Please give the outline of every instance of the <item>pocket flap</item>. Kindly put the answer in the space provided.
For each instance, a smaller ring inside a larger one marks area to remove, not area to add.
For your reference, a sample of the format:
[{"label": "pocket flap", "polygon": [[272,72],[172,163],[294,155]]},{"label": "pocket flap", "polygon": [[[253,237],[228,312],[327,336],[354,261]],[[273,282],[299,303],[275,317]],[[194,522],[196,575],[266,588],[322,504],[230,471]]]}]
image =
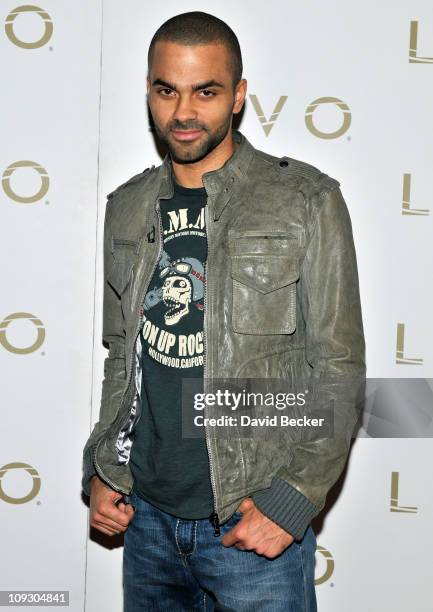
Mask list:
[{"label": "pocket flap", "polygon": [[232,278],[241,283],[249,286],[262,293],[267,293],[295,282],[299,279],[299,263],[298,259],[284,255],[256,254],[236,254],[231,256],[231,274]]}]

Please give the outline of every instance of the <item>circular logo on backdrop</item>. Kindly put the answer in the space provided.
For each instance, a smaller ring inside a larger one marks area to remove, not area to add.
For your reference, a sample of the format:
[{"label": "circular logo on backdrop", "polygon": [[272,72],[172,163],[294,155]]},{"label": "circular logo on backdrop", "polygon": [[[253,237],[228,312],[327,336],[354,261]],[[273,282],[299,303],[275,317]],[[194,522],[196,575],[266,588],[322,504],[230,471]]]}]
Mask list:
[{"label": "circular logo on backdrop", "polygon": [[321,576],[315,579],[315,585],[321,584],[329,580],[333,573],[335,564],[332,555],[329,550],[322,546],[318,544],[316,551],[322,555],[326,562],[325,569]]},{"label": "circular logo on backdrop", "polygon": [[[43,166],[32,161],[22,160],[13,163],[8,166],[3,173],[2,180],[2,184],[4,191],[8,197],[17,202],[24,203],[32,203],[37,201],[44,197],[49,188],[49,177],[47,172]],[[27,168],[29,167],[33,169],[41,176],[41,186],[39,190],[36,194],[29,196],[21,196],[13,191],[10,182],[11,175],[19,168]]]},{"label": "circular logo on backdrop", "polygon": [[[6,317],[0,323],[0,344],[9,351],[15,354],[28,354],[37,350],[42,344],[45,338],[45,329],[41,320],[30,313],[22,312],[14,313]],[[37,337],[34,343],[27,347],[22,348],[13,346],[7,339],[6,332],[9,324],[18,319],[26,319],[32,322],[36,326],[37,332]]]},{"label": "circular logo on backdrop", "polygon": [[[41,480],[37,471],[37,470],[28,464],[19,462],[13,462],[0,467],[0,499],[8,503],[15,504],[21,504],[26,503],[36,497],[40,490],[41,484]],[[4,483],[3,478],[10,470],[24,470],[32,477],[32,487],[28,494],[22,497],[12,497],[5,492],[3,487]]]},{"label": "circular logo on backdrop", "polygon": [[[307,108],[305,116],[305,122],[308,129],[314,136],[324,139],[331,139],[340,137],[349,129],[351,122],[351,113],[347,104],[338,98],[332,97],[322,97],[313,101]],[[313,114],[318,107],[324,104],[335,104],[343,113],[343,121],[341,126],[337,131],[331,132],[324,132],[317,129],[313,122]]]},{"label": "circular logo on backdrop", "polygon": [[[5,31],[7,36],[12,43],[21,48],[29,49],[33,49],[41,47],[49,41],[53,32],[53,23],[50,16],[44,10],[39,7],[31,5],[23,5],[12,10],[7,16],[5,22]],[[14,23],[16,18],[20,15],[32,12],[39,15],[43,21],[45,27],[43,35],[38,40],[32,41],[23,41],[16,36],[14,29]]]}]

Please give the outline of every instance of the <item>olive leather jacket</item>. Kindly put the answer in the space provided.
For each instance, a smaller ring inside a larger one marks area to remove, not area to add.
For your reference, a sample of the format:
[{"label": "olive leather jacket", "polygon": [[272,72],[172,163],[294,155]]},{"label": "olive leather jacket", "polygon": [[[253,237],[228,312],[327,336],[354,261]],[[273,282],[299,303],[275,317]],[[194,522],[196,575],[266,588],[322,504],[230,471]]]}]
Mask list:
[{"label": "olive leather jacket", "polygon": [[[205,268],[204,348],[204,380],[231,378],[288,378],[295,384],[298,378],[310,380],[316,400],[334,408],[334,434],[289,440],[252,434],[248,438],[215,436],[206,425],[206,436],[215,511],[210,518],[218,536],[220,524],[229,520],[243,499],[251,496],[259,510],[299,540],[312,520],[324,506],[326,495],[344,470],[353,432],[359,418],[359,392],[365,378],[365,347],[356,256],[349,213],[337,181],[307,163],[288,157],[278,158],[255,148],[239,130],[232,129],[233,139],[239,145],[221,168],[205,173],[202,178],[207,193],[206,218],[208,256]],[[84,448],[82,488],[90,496],[90,478],[96,473],[111,489],[130,495],[133,483],[129,462],[133,430],[140,416],[140,331],[143,320],[143,299],[162,249],[159,201],[173,197],[171,159],[168,153],[162,162],[133,177],[107,196],[104,231],[103,341],[109,349],[105,362],[99,418]]]}]

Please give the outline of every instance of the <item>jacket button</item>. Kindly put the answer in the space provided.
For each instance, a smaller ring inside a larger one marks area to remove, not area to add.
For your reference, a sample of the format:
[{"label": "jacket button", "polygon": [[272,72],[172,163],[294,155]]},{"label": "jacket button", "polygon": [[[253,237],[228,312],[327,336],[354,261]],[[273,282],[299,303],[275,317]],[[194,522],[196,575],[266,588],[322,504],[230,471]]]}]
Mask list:
[{"label": "jacket button", "polygon": [[283,160],[279,162],[280,167],[287,167],[289,165],[287,160]]}]

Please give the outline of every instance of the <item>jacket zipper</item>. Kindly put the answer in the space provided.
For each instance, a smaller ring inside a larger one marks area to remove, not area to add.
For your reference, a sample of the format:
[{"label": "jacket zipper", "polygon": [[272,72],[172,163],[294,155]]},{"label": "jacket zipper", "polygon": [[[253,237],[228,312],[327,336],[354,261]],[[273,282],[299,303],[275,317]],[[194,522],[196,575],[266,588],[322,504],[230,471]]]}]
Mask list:
[{"label": "jacket zipper", "polygon": [[[208,427],[206,424],[205,431],[206,441],[209,459],[210,473],[210,477],[213,494],[214,510],[209,518],[214,528],[214,536],[216,537],[220,536],[220,528],[219,517],[216,509],[217,507],[216,502],[217,498],[215,482],[214,468],[208,433]],[[204,364],[203,375],[205,380],[207,372],[207,348],[206,333],[207,327],[206,322],[208,317],[207,298],[207,261],[205,261],[204,268],[204,275],[205,279],[204,288],[204,326],[203,330],[204,352]],[[209,257],[210,247],[208,225],[208,203],[206,203],[205,210],[205,220],[208,248],[207,260]]]},{"label": "jacket zipper", "polygon": [[[129,387],[131,379],[131,375],[136,352],[136,342],[142,326],[144,317],[144,311],[143,304],[147,288],[147,282],[146,284],[139,309],[139,315],[138,324],[136,328],[134,339],[132,356],[129,364],[129,368],[127,378],[127,382],[123,396],[120,405],[122,404]],[[162,226],[160,214],[160,202],[158,198],[156,209],[158,218],[159,232],[159,244],[158,253],[152,270],[148,278],[150,280],[158,264],[162,250]],[[96,469],[107,483],[114,489],[121,492],[128,493],[114,483],[106,476],[96,460],[97,451],[99,444],[102,440],[101,437],[96,446],[94,452],[94,464]],[[118,431],[120,432],[125,425],[130,415],[129,410],[126,418]],[[140,416],[138,414],[135,422],[135,426]],[[132,400],[134,402],[135,393]]]}]

